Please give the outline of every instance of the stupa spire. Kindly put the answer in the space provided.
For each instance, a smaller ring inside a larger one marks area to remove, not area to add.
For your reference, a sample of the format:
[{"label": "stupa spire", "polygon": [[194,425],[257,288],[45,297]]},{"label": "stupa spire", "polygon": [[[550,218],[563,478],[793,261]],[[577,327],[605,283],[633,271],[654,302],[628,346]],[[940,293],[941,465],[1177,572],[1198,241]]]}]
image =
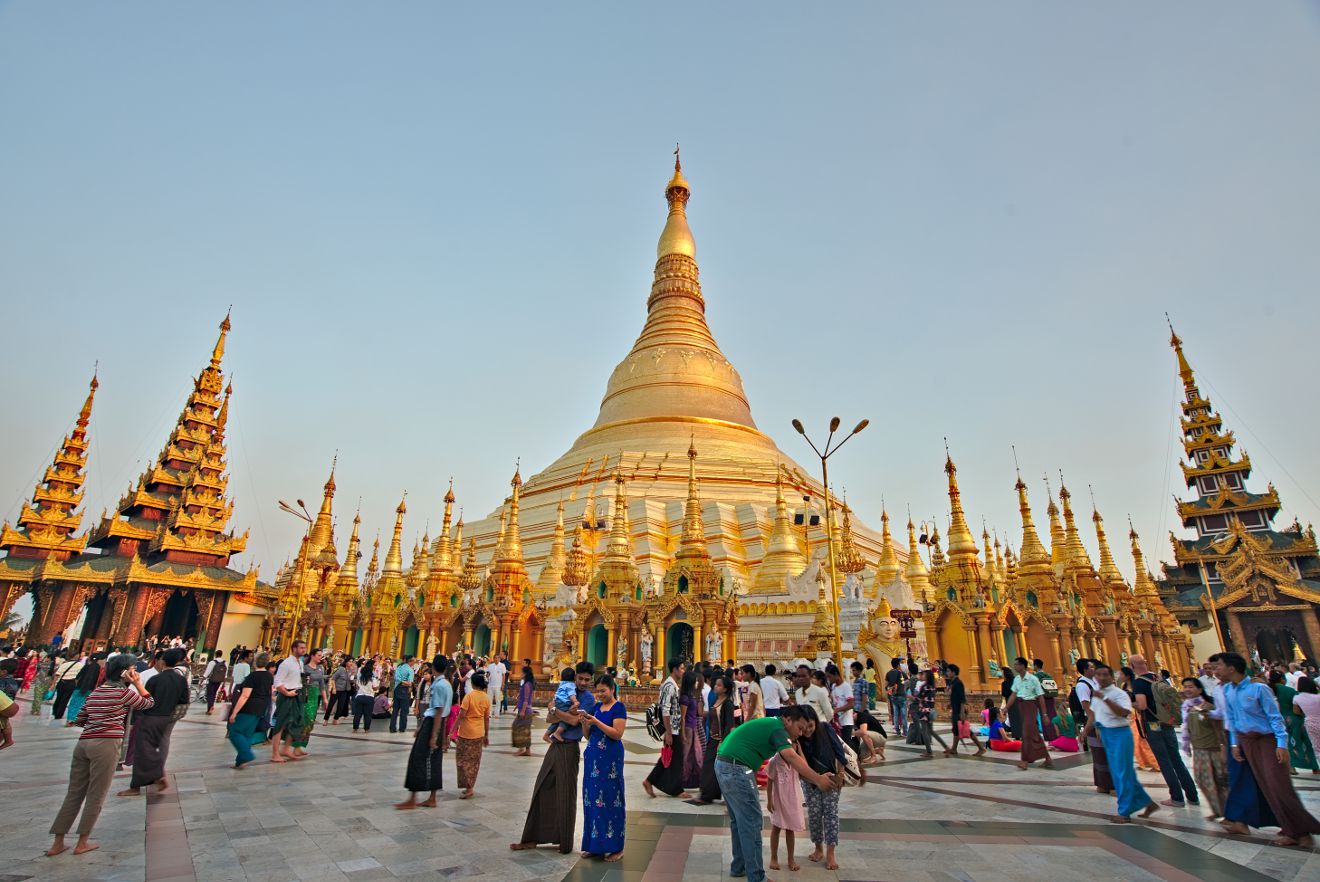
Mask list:
[{"label": "stupa spire", "polygon": [[1050,550],[1052,567],[1058,577],[1062,577],[1064,568],[1067,558],[1065,531],[1059,516],[1059,510],[1054,500],[1048,477],[1046,477],[1047,497],[1049,501],[1047,512],[1050,524],[1051,546]]},{"label": "stupa spire", "polygon": [[689,464],[688,473],[688,486],[684,522],[677,557],[682,558],[700,557],[708,558],[704,525],[702,518],[701,504],[696,473],[696,460],[698,455],[694,440],[690,442],[687,454]]},{"label": "stupa spire", "polygon": [[908,555],[905,575],[909,586],[915,598],[919,598],[924,603],[934,602],[934,592],[927,568],[921,557],[914,525],[910,516],[907,523],[908,539]]},{"label": "stupa spire", "polygon": [[612,559],[632,561],[632,552],[626,494],[624,489],[625,480],[620,472],[616,471],[615,478],[615,491],[614,514],[612,520],[610,534],[606,545],[605,556]]},{"label": "stupa spire", "polygon": [[323,487],[323,499],[319,510],[311,529],[311,540],[309,546],[309,554],[314,555],[330,541],[333,517],[333,500],[336,488],[334,476],[337,463],[337,453],[332,462],[332,467],[328,478]]},{"label": "stupa spire", "polygon": [[339,595],[347,597],[357,593],[359,589],[359,584],[357,571],[360,555],[360,542],[359,538],[360,518],[360,513],[355,513],[349,543],[344,561],[339,570],[336,583],[336,590]]},{"label": "stupa spire", "polygon": [[95,371],[85,400],[72,430],[64,439],[52,462],[36,485],[31,503],[22,505],[15,530],[6,521],[0,528],[0,549],[15,557],[66,559],[84,549],[87,536],[73,537],[80,524],[82,515],[74,510],[83,502],[87,451],[89,446],[87,434],[95,393],[100,385]]},{"label": "stupa spire", "polygon": [[564,502],[562,497],[557,505],[556,522],[552,537],[551,548],[537,581],[537,588],[543,591],[553,591],[563,580],[566,563],[566,547],[565,542],[566,536],[564,520]]},{"label": "stupa spire", "polygon": [[1065,526],[1065,573],[1080,575],[1094,572],[1094,567],[1084,546],[1081,541],[1070,502],[1070,494],[1061,479],[1060,499],[1063,506],[1063,515]]},{"label": "stupa spire", "polygon": [[877,587],[890,584],[899,579],[901,571],[894,547],[890,527],[890,521],[886,510],[882,505],[882,525],[881,548],[876,570],[875,583]]},{"label": "stupa spire", "polygon": [[594,429],[638,421],[691,423],[695,420],[716,420],[756,429],[740,378],[720,349],[707,325],[693,238],[685,211],[692,191],[676,158],[675,170],[664,191],[669,211],[657,247],[657,257],[645,324],[632,349],[611,375]]},{"label": "stupa spire", "polygon": [[444,501],[441,530],[432,548],[432,556],[431,569],[432,573],[451,573],[455,570],[454,547],[451,530],[453,505],[455,501],[453,490],[453,482],[451,477]]},{"label": "stupa spire", "polygon": [[1095,506],[1093,498],[1093,513],[1092,518],[1096,531],[1100,562],[1098,572],[1102,582],[1109,586],[1116,587],[1125,585],[1122,575],[1116,564],[1109,545],[1103,523],[1103,519]]},{"label": "stupa spire", "polygon": [[587,552],[583,544],[584,523],[594,518],[594,503],[590,496],[584,505],[583,515],[575,527],[572,545],[566,556],[565,567],[562,579],[563,584],[573,587],[579,587],[585,584],[590,577],[590,563]]},{"label": "stupa spire", "polygon": [[752,589],[752,593],[774,593],[785,590],[785,577],[799,575],[807,566],[807,561],[793,529],[792,521],[783,493],[782,472],[776,471],[776,496],[774,520],[765,555],[756,573]]},{"label": "stupa spire", "polygon": [[1027,494],[1027,488],[1019,473],[1015,486],[1018,494],[1023,536],[1020,555],[1019,572],[1023,574],[1046,574],[1051,570],[1052,562],[1036,531]]},{"label": "stupa spire", "polygon": [[496,554],[499,559],[521,562],[523,557],[520,534],[519,517],[520,493],[522,482],[520,470],[517,466],[510,483],[512,491],[509,503],[509,510],[507,526],[502,520],[502,541],[497,548]]},{"label": "stupa spire", "polygon": [[396,520],[393,531],[391,542],[385,558],[382,576],[396,575],[402,576],[403,566],[401,546],[404,516],[406,512],[406,495],[405,493],[396,509]]},{"label": "stupa spire", "polygon": [[1133,593],[1143,604],[1159,599],[1158,591],[1148,571],[1139,541],[1139,537],[1134,528],[1130,528],[1129,536],[1135,571],[1135,578],[1133,588]]},{"label": "stupa spire", "polygon": [[967,524],[961,501],[956,475],[956,467],[946,449],[946,462],[944,470],[948,479],[948,492],[951,508],[951,519],[949,529],[948,559],[952,562],[976,562],[978,548]]}]

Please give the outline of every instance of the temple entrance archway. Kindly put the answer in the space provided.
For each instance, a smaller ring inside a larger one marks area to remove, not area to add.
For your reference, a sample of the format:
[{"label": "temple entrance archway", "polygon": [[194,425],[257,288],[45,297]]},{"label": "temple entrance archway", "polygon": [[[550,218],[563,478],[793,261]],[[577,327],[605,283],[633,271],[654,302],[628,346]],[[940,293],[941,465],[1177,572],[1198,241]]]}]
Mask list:
[{"label": "temple entrance archway", "polygon": [[668,658],[663,661],[666,666],[670,659],[681,659],[689,663],[695,658],[694,631],[691,625],[686,622],[675,622],[668,627],[666,634],[665,645]]},{"label": "temple entrance archway", "polygon": [[586,641],[586,660],[599,668],[608,665],[608,631],[603,623],[597,623],[587,632]]},{"label": "temple entrance archway", "polygon": [[491,647],[491,630],[488,625],[482,624],[476,628],[473,634],[473,644],[472,651],[474,655],[478,656],[489,655]]},{"label": "temple entrance archway", "polygon": [[165,604],[160,616],[160,625],[156,632],[157,636],[179,637],[185,639],[198,636],[196,632],[198,613],[197,605],[191,593],[186,594],[176,591]]},{"label": "temple entrance archway", "polygon": [[417,655],[420,635],[420,631],[415,623],[408,626],[404,634],[403,643],[403,653],[404,657],[413,656]]},{"label": "temple entrance archway", "polygon": [[352,634],[350,654],[356,657],[361,656],[363,651],[364,633],[363,629],[359,628],[353,630]]},{"label": "temple entrance archway", "polygon": [[1262,659],[1278,662],[1291,662],[1304,653],[1299,651],[1300,644],[1290,628],[1284,627],[1274,627],[1272,628],[1263,628],[1257,632],[1255,639],[1255,646]]}]

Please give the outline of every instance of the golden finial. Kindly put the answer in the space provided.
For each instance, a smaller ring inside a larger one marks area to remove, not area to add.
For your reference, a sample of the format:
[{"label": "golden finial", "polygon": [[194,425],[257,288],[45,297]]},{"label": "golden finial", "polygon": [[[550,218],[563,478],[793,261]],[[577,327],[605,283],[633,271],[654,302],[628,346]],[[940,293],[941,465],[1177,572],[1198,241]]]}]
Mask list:
[{"label": "golden finial", "polygon": [[695,258],[695,243],[686,219],[685,207],[690,197],[690,186],[682,174],[678,148],[675,149],[675,172],[666,187],[665,194],[669,207],[669,212],[665,227],[657,245],[657,259],[672,254],[677,254]]},{"label": "golden finial", "polygon": [[84,404],[77,420],[77,425],[78,429],[84,430],[88,427],[93,404],[94,396],[99,386],[98,374],[99,370],[99,360],[94,366],[94,371],[93,376],[89,384],[89,391]]},{"label": "golden finial", "polygon": [[453,491],[453,479],[451,475],[449,479],[448,489],[443,500],[446,504],[451,505],[456,500]]},{"label": "golden finial", "polygon": [[232,304],[227,311],[226,315],[219,327],[220,334],[213,350],[211,365],[214,369],[219,369],[224,354],[225,340],[227,334],[231,328],[231,323],[230,318],[232,310]]}]

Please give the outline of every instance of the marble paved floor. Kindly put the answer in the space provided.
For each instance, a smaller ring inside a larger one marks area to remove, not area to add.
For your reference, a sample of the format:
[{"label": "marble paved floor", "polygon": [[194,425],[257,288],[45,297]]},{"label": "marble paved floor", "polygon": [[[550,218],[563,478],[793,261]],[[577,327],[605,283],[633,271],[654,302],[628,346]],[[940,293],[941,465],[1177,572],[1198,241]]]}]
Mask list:
[{"label": "marble paved floor", "polygon": [[[243,771],[232,770],[233,756],[217,718],[193,714],[176,726],[169,768],[172,788],[160,797],[109,800],[95,831],[102,848],[86,856],[44,857],[49,823],[62,798],[75,730],[49,727],[25,716],[16,719],[16,745],[0,754],[0,785],[5,823],[0,824],[0,882],[131,882],[325,882],[435,879],[702,882],[728,878],[729,845],[723,810],[666,798],[648,799],[639,786],[658,752],[637,725],[627,745],[628,847],[623,862],[608,864],[546,849],[515,853],[507,848],[521,829],[542,746],[537,740],[532,759],[511,757],[507,716],[493,721],[493,745],[484,756],[475,801],[460,801],[447,789],[438,809],[395,812],[411,735],[392,735],[379,721],[370,733],[353,734],[350,725],[318,726],[309,759],[280,766],[258,763]],[[888,763],[871,768],[871,783],[842,793],[839,871],[829,872],[804,860],[808,847],[799,849],[800,871],[770,872],[778,880],[931,880],[967,882],[1094,882],[1098,880],[1303,881],[1320,879],[1320,854],[1271,847],[1265,837],[1227,837],[1194,807],[1161,810],[1150,822],[1121,827],[1106,823],[1113,800],[1093,793],[1085,757],[1058,757],[1059,770],[1019,772],[1007,757],[921,760],[910,747],[891,742]],[[1307,806],[1320,815],[1320,776],[1296,778]],[[1164,796],[1158,775],[1142,773],[1143,782],[1157,799]],[[453,787],[453,765],[446,763],[446,782]]]}]

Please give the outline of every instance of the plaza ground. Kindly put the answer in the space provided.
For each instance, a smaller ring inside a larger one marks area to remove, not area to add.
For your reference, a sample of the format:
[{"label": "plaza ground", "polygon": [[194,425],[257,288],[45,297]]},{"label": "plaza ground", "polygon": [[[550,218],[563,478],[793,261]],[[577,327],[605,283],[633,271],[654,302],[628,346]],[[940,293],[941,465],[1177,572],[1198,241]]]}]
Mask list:
[{"label": "plaza ground", "polygon": [[[509,743],[509,716],[495,717],[474,800],[457,800],[452,757],[445,765],[446,788],[436,809],[399,812],[390,807],[405,795],[401,785],[412,734],[391,734],[381,720],[369,734],[353,734],[350,725],[317,725],[308,759],[279,766],[260,762],[236,772],[222,722],[195,711],[176,726],[169,766],[171,788],[161,797],[116,799],[128,776],[117,777],[94,837],[102,847],[90,855],[45,857],[49,825],[64,793],[75,729],[47,727],[24,714],[15,720],[17,745],[0,753],[0,792],[5,795],[0,882],[294,882],[374,882],[378,880],[570,880],[574,882],[713,882],[727,878],[730,847],[722,808],[646,797],[640,786],[658,752],[635,721],[625,744],[629,826],[625,859],[613,865],[547,849],[514,853],[507,847],[520,833],[543,746],[536,728],[532,758],[514,758]],[[1264,839],[1227,836],[1195,807],[1161,810],[1152,821],[1121,827],[1107,823],[1114,801],[1094,793],[1086,758],[1055,755],[1059,770],[1019,772],[1009,756],[924,761],[909,747],[893,741],[886,764],[871,768],[872,783],[843,791],[837,874],[805,861],[810,845],[798,848],[799,872],[771,871],[777,881],[890,880],[897,882],[1095,882],[1099,880],[1236,882],[1320,880],[1320,853],[1272,847]],[[1294,778],[1310,811],[1320,813],[1320,775]],[[1157,774],[1140,774],[1155,799],[1167,797]]]}]

